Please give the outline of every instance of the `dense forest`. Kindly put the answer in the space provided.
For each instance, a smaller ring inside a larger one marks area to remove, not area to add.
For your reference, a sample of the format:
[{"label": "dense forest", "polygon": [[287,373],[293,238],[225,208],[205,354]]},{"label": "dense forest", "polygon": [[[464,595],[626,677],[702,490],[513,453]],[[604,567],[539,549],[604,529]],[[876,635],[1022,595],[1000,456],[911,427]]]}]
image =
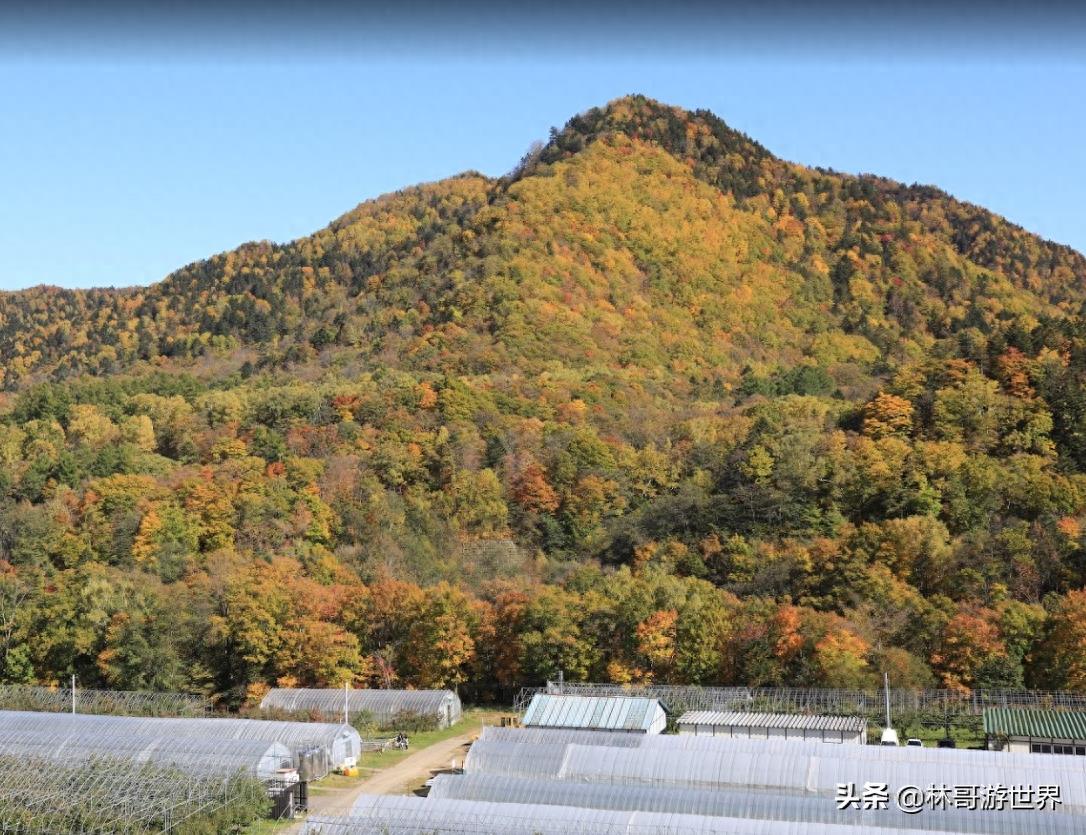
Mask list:
[{"label": "dense forest", "polygon": [[1086,688],[1086,258],[935,189],[809,168],[784,161],[714,117],[631,96],[574,118],[499,180],[469,173],[367,202],[312,236],[282,245],[258,242],[186,267],[149,288],[79,291],[44,287],[0,296],[0,680],[51,683],[75,673],[85,686],[193,690],[235,706],[271,684],[465,686],[479,699],[563,671],[567,679],[718,684],[863,686],[887,672],[897,686]]}]

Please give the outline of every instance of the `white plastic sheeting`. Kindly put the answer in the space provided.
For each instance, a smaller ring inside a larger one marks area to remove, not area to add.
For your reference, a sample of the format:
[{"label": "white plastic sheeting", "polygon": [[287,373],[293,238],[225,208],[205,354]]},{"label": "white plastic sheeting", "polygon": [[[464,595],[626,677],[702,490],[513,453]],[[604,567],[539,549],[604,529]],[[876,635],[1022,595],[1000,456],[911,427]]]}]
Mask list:
[{"label": "white plastic sheeting", "polygon": [[[998,755],[998,762],[982,756],[974,763],[955,760],[878,758],[879,746],[841,748],[834,745],[745,740],[713,748],[691,749],[657,746],[631,748],[570,744],[523,745],[515,743],[482,740],[474,744],[465,759],[464,772],[637,785],[672,785],[708,789],[748,787],[763,790],[833,795],[839,783],[887,783],[890,787],[942,785],[952,786],[1059,785],[1063,807],[1086,811],[1086,770],[1076,758],[1048,758],[1049,763],[1035,763],[1036,757]],[[843,750],[864,752],[864,756],[841,757]]]},{"label": "white plastic sheeting", "polygon": [[887,829],[914,829],[971,833],[978,835],[1022,835],[1027,832],[1047,835],[1076,835],[1084,830],[1086,818],[1057,811],[1005,810],[927,809],[918,814],[906,814],[892,804],[886,809],[839,809],[832,799],[820,796],[765,793],[736,788],[707,791],[682,787],[617,785],[476,774],[453,775],[443,774],[435,778],[428,796],[432,799],[451,799],[535,805],[554,805],[584,808],[691,814],[759,820],[844,824],[862,827],[866,830]]},{"label": "white plastic sheeting", "polygon": [[841,747],[818,741],[759,739],[682,735],[658,735],[654,736],[535,728],[530,729],[486,727],[481,735],[480,741],[535,745],[572,744],[613,747],[637,747],[650,750],[778,752],[782,756],[813,755],[825,758],[846,758],[851,760],[916,762],[979,764],[1012,767],[1038,767],[1046,769],[1080,771],[1086,769],[1086,760],[1071,756],[1015,753],[965,749],[944,749],[932,747],[884,746],[873,745]]},{"label": "white plastic sheeting", "polygon": [[928,762],[942,763],[959,762],[969,766],[980,764],[1011,767],[1086,770],[1086,759],[1052,754],[1012,754],[1008,751],[973,750],[966,748],[941,748],[873,745],[841,746],[817,741],[776,739],[753,739],[740,737],[679,735],[643,739],[640,747],[650,750],[719,751],[776,751],[782,757],[801,755],[871,761]]},{"label": "white plastic sheeting", "polygon": [[[397,797],[362,796],[348,818],[310,817],[303,830],[304,835],[448,835],[467,833],[502,835],[859,835],[856,827],[804,822],[741,819],[683,814],[587,809],[573,807]],[[902,835],[939,830],[898,829],[895,833]]]},{"label": "white plastic sheeting", "polygon": [[333,767],[361,754],[361,739],[357,731],[351,727],[326,723],[284,722],[230,718],[168,718],[0,711],[0,734],[12,731],[33,731],[49,734],[80,734],[85,740],[97,739],[102,755],[108,755],[114,743],[127,737],[207,738],[219,740],[225,750],[231,741],[252,740],[281,743],[295,755],[313,748],[323,748],[328,751]]},{"label": "white plastic sheeting", "polygon": [[[840,783],[886,783],[891,787],[941,785],[989,786],[1002,785],[1059,785],[1063,807],[1086,810],[1086,770],[1047,769],[1042,766],[985,765],[950,762],[873,760],[816,756],[802,751],[788,757],[775,746],[759,751],[728,750],[700,751],[694,756],[687,750],[660,750],[649,752],[638,749],[568,745],[561,765],[550,776],[561,779],[619,783],[681,785],[710,789],[733,787],[797,791],[833,795]],[[840,750],[833,746],[824,746],[830,750]]]},{"label": "white plastic sheeting", "polygon": [[[536,745],[543,744],[562,744],[571,743],[591,745],[603,745],[615,747],[640,747],[649,736],[629,733],[571,729],[525,728],[487,726],[482,729],[479,740],[489,742],[503,742]],[[653,735],[653,739],[668,740],[676,737],[663,735]]]},{"label": "white plastic sheeting", "polygon": [[345,708],[352,719],[361,714],[368,714],[380,724],[392,723],[399,714],[412,714],[433,717],[439,727],[446,727],[460,720],[462,712],[461,700],[452,690],[353,689],[274,688],[265,696],[260,705],[262,710],[275,710],[291,712],[313,712],[325,718],[342,718]]},{"label": "white plastic sheeting", "polygon": [[224,745],[223,739],[125,736],[113,739],[107,749],[99,739],[75,734],[53,734],[23,731],[19,732],[0,732],[0,754],[67,763],[105,760],[168,765],[189,774],[230,774],[243,773],[263,781],[275,778],[280,768],[292,766],[292,752],[282,743],[259,740],[234,740]]},{"label": "white plastic sheeting", "polygon": [[[463,766],[464,773],[483,773],[525,776],[553,777],[559,774],[567,754],[568,744],[562,743],[525,746],[517,743],[495,742],[481,739],[473,744],[466,755]],[[613,749],[618,750],[637,750],[633,749]]]},{"label": "white plastic sheeting", "polygon": [[818,741],[738,738],[680,735],[641,740],[640,748],[650,750],[778,752],[780,756],[792,756],[792,752],[828,758],[884,762],[889,761],[913,763],[926,762],[937,764],[990,765],[1004,767],[1034,767],[1050,769],[1086,770],[1086,759],[1072,756],[1027,754],[965,749],[942,749],[935,747],[886,746],[870,745],[844,747]]}]

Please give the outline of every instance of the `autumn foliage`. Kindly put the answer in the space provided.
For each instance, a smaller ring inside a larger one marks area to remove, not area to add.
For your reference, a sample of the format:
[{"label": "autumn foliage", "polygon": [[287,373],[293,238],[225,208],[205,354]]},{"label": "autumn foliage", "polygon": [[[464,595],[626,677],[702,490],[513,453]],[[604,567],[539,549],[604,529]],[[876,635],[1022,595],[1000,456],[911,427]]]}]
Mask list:
[{"label": "autumn foliage", "polygon": [[272,684],[458,687],[476,698],[507,698],[511,688],[551,677],[706,684],[868,686],[885,670],[898,686],[1086,688],[1086,324],[1086,260],[936,189],[803,167],[781,160],[714,117],[631,96],[577,116],[511,174],[495,180],[471,173],[368,201],[314,234],[286,244],[253,243],[194,264],[145,289],[74,291],[44,287],[0,297],[0,680],[54,683],[75,672],[85,685],[192,689],[238,705]]}]

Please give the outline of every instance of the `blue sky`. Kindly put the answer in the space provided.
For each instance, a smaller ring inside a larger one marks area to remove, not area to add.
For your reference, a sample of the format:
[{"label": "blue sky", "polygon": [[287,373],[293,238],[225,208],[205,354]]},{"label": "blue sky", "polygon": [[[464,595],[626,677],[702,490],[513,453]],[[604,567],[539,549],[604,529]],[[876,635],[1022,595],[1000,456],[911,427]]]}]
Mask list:
[{"label": "blue sky", "polygon": [[581,110],[633,91],[690,108],[706,107],[777,154],[797,162],[938,185],[959,197],[985,206],[1046,237],[1086,251],[1086,63],[1075,49],[1024,48],[1009,36],[999,49],[853,47],[847,42],[770,38],[743,48],[645,49],[637,38],[599,50],[544,38],[524,49],[490,47],[487,36],[461,39],[456,50],[427,47],[320,50],[318,41],[292,52],[287,43],[272,49],[232,51],[225,45],[174,53],[145,40],[141,50],[14,49],[11,41],[0,48],[0,289],[46,283],[66,286],[127,285],[153,282],[184,264],[254,239],[288,240],[316,230],[363,199],[472,168],[496,176],[510,169],[530,144]]}]

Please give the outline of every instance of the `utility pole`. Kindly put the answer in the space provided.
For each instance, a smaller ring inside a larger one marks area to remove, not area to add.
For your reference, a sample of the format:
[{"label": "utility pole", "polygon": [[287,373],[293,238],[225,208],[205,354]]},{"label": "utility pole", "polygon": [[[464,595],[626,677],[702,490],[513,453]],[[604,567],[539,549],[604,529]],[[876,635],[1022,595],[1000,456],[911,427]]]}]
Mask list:
[{"label": "utility pole", "polygon": [[74,716],[76,713],[76,678],[74,674],[71,675],[71,711]]},{"label": "utility pole", "polygon": [[886,728],[891,728],[890,698],[888,678],[888,673],[884,672],[884,685],[885,701],[886,723]]},{"label": "utility pole", "polygon": [[344,704],[343,723],[348,726],[349,723],[348,698],[348,683],[345,679],[344,686]]}]

